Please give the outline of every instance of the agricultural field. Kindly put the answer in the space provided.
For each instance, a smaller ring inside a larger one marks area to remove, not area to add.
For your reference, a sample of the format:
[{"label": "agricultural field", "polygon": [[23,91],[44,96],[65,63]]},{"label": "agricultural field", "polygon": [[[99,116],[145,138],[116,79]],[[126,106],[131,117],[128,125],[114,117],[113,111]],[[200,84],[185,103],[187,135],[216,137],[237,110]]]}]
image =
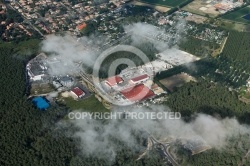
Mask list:
[{"label": "agricultural field", "polygon": [[97,112],[107,112],[108,110],[103,106],[101,102],[98,101],[94,95],[90,96],[89,98],[77,101],[70,97],[66,98],[64,98],[64,101],[67,107],[71,108],[72,110],[76,110],[83,109],[85,111],[89,111],[93,110]]},{"label": "agricultural field", "polygon": [[225,46],[222,54],[231,60],[235,63],[237,63],[247,71],[250,72],[250,64],[249,66],[250,58],[250,33],[242,32],[230,32],[227,42]]},{"label": "agricultural field", "polygon": [[149,3],[145,3],[135,0],[130,3],[137,6],[144,6],[153,8],[158,11],[161,12],[166,12],[170,10],[172,8],[170,7],[163,6],[150,4]]},{"label": "agricultural field", "polygon": [[216,9],[214,6],[212,1],[208,1],[194,0],[194,1],[190,3],[184,7],[183,6],[182,10],[190,12],[196,14],[206,16],[204,15],[209,15],[211,17],[215,17],[219,15],[220,14],[218,10],[217,12]]},{"label": "agricultural field", "polygon": [[250,74],[250,64],[249,66],[250,58],[250,33],[245,32],[241,32],[231,31],[223,50],[222,54],[219,56],[218,61],[218,69],[222,74],[223,72],[223,77],[230,82],[234,82],[236,86],[246,85],[246,80],[249,78]]},{"label": "agricultural field", "polygon": [[175,7],[179,5],[184,2],[186,1],[180,0],[139,0],[139,1],[150,4],[164,6],[171,7]]},{"label": "agricultural field", "polygon": [[244,23],[249,23],[250,25],[250,6],[246,6],[248,7],[245,7],[236,11],[226,14],[221,17],[223,19],[225,19],[237,22]]}]

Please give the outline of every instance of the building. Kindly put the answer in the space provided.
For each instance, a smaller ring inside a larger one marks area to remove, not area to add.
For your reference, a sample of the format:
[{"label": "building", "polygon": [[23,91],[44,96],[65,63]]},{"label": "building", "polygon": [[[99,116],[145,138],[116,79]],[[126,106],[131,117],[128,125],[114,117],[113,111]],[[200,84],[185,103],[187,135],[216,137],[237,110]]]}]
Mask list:
[{"label": "building", "polygon": [[45,63],[44,62],[45,58],[46,60],[46,56],[43,54],[39,54],[38,56],[31,60],[29,62],[26,67],[27,72],[31,82],[46,82],[50,81],[48,79],[48,69]]},{"label": "building", "polygon": [[76,87],[72,89],[71,92],[75,98],[83,98],[81,97],[85,96],[85,92],[78,87]]},{"label": "building", "polygon": [[28,74],[31,80],[34,81],[39,81],[43,79],[43,78],[46,74],[47,68],[43,63],[39,62],[32,62],[34,63],[29,63],[27,66],[27,68]]},{"label": "building", "polygon": [[112,87],[123,82],[123,79],[119,76],[112,76],[114,77],[109,77],[106,81],[105,83],[111,87]]},{"label": "building", "polygon": [[48,102],[45,98],[41,97],[35,97],[32,101],[33,104],[40,110],[44,110],[48,109],[50,105],[49,104]]},{"label": "building", "polygon": [[138,85],[137,85],[131,88],[126,89],[120,92],[127,100],[135,102],[147,99],[151,97],[155,96],[155,95],[152,90],[149,89],[149,88],[142,84]]},{"label": "building", "polygon": [[87,27],[87,24],[85,23],[83,23],[77,26],[77,30],[81,31],[82,30]]},{"label": "building", "polygon": [[60,82],[63,86],[68,87],[74,86],[73,85],[74,83],[72,78],[68,76],[65,76],[60,78]]},{"label": "building", "polygon": [[149,78],[150,77],[146,74],[139,76],[131,79],[132,84],[133,83],[136,84],[142,83],[148,80]]},{"label": "building", "polygon": [[55,88],[55,89],[59,90],[59,88],[63,87],[61,86],[63,85],[56,80],[55,79],[52,83]]}]

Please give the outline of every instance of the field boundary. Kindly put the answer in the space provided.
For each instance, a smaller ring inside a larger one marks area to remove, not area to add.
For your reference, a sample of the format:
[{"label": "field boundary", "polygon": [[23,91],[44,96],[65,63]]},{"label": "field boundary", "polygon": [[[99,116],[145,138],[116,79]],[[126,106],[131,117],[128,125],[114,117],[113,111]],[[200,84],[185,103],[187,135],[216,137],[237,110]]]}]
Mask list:
[{"label": "field boundary", "polygon": [[157,6],[161,6],[171,8],[175,7],[173,6],[164,5],[157,3],[153,3],[141,0],[136,0],[142,3],[149,4]]}]

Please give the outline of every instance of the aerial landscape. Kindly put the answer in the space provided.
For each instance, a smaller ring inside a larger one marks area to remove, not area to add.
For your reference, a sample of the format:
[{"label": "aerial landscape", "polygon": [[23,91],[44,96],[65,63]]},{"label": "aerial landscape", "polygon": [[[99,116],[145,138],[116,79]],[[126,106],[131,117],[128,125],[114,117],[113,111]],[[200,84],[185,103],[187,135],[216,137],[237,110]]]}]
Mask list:
[{"label": "aerial landscape", "polygon": [[95,165],[110,166],[210,166],[214,165],[237,166],[250,166],[250,0],[39,0],[0,0],[0,64],[1,72],[0,85],[0,166],[7,166],[91,166]]}]

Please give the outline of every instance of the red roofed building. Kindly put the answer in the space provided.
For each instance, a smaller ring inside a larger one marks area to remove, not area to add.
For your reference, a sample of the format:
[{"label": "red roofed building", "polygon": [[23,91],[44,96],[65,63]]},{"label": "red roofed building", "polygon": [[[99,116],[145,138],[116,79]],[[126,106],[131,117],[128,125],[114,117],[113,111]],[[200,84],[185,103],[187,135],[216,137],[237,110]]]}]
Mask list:
[{"label": "red roofed building", "polygon": [[78,87],[76,87],[72,89],[71,92],[72,94],[78,98],[82,98],[85,94],[85,92]]},{"label": "red roofed building", "polygon": [[120,92],[124,97],[131,101],[139,101],[144,100],[148,98],[153,97],[155,95],[149,88],[142,84],[138,85],[134,86],[136,87],[130,88],[129,88]]},{"label": "red roofed building", "polygon": [[150,77],[146,74],[139,76],[132,79],[131,80],[134,84],[139,83],[146,81],[146,80]]},{"label": "red roofed building", "polygon": [[106,84],[107,84],[111,87],[121,83],[123,82],[123,79],[119,76],[112,76],[114,77],[110,77],[106,80]]},{"label": "red roofed building", "polygon": [[82,29],[86,28],[87,24],[85,23],[78,25],[77,28],[79,31],[84,30]]}]

